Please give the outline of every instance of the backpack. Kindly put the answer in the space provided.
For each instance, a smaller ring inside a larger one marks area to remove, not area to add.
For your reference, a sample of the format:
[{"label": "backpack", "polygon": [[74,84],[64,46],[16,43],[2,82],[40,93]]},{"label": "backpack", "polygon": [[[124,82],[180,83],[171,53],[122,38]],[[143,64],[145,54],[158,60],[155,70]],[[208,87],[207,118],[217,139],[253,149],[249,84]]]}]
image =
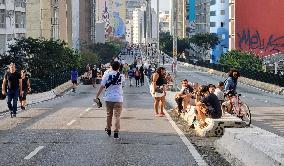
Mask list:
[{"label": "backpack", "polygon": [[136,70],[135,72],[135,76],[138,77],[140,76],[140,74],[139,70]]}]

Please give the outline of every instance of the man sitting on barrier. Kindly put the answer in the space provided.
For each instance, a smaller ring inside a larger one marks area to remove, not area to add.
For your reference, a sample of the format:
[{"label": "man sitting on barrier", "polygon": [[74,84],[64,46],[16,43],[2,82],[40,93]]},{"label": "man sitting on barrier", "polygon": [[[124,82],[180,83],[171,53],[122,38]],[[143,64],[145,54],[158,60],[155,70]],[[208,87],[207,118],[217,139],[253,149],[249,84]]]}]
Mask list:
[{"label": "man sitting on barrier", "polygon": [[184,79],[181,83],[182,83],[182,86],[180,92],[175,95],[175,100],[178,106],[178,111],[179,113],[186,112],[186,109],[189,103],[190,98],[193,96],[193,88],[188,84],[188,80]]},{"label": "man sitting on barrier", "polygon": [[221,107],[219,103],[218,97],[213,93],[210,93],[209,91],[209,87],[207,86],[202,86],[202,88],[200,91],[202,98],[200,102],[197,102],[196,106],[197,114],[197,119],[199,120],[200,128],[203,128],[207,126],[206,121],[205,123],[205,118],[208,117],[215,119],[221,118],[222,114]]}]

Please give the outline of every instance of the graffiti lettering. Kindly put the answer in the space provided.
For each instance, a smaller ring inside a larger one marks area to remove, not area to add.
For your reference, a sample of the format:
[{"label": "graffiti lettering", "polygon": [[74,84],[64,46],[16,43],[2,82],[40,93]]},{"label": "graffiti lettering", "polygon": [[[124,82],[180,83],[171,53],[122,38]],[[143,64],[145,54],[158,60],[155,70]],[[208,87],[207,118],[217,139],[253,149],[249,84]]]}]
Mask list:
[{"label": "graffiti lettering", "polygon": [[239,39],[238,43],[239,49],[243,49],[256,50],[256,49],[260,51],[267,52],[283,52],[284,50],[284,36],[276,37],[272,34],[269,37],[266,42],[265,38],[262,38],[259,32],[257,31],[256,31],[253,33],[252,34],[250,30],[243,30],[242,32],[237,34]]}]

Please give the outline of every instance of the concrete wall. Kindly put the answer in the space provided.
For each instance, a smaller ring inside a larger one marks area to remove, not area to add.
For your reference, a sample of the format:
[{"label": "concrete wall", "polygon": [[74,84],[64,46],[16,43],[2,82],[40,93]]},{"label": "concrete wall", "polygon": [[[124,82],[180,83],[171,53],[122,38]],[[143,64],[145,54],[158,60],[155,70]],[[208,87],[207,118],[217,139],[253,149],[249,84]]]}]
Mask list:
[{"label": "concrete wall", "polygon": [[262,56],[269,55],[278,52],[284,52],[284,31],[283,27],[284,25],[284,0],[259,0],[255,1],[243,0],[235,0],[235,32],[236,39],[234,44],[237,49],[244,50],[252,51]]}]

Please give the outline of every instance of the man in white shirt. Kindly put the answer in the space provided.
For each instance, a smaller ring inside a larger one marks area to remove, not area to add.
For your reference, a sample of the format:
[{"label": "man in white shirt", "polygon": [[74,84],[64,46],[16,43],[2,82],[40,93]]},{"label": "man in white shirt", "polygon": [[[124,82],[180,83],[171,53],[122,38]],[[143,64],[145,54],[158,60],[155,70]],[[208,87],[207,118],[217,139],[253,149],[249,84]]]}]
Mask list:
[{"label": "man in white shirt", "polygon": [[112,120],[113,114],[115,118],[114,131],[114,137],[115,139],[119,139],[118,135],[120,128],[120,116],[122,111],[123,99],[123,92],[122,88],[125,82],[125,78],[123,74],[119,73],[119,70],[120,66],[119,62],[116,61],[111,64],[112,70],[108,72],[105,72],[104,76],[103,76],[100,87],[95,100],[98,99],[104,88],[106,88],[105,92],[105,96],[107,115],[107,124],[105,130],[106,132],[110,137],[111,133]]},{"label": "man in white shirt", "polygon": [[220,102],[221,105],[223,101],[224,103],[224,91],[223,93],[224,87],[224,82],[219,82],[216,89],[215,90],[214,94],[217,96]]}]

